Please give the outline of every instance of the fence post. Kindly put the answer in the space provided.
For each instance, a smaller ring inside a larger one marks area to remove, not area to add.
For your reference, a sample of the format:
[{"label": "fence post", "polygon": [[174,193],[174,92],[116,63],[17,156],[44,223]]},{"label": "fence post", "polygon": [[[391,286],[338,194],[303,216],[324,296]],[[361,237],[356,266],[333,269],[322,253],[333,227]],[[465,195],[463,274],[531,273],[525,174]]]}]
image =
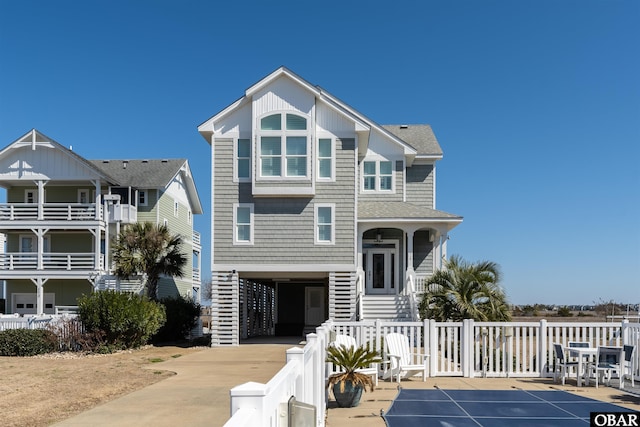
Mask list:
[{"label": "fence post", "polygon": [[429,342],[430,355],[429,359],[430,367],[429,371],[431,376],[436,376],[437,370],[438,354],[437,335],[436,322],[433,318],[429,322]]},{"label": "fence post", "polygon": [[474,360],[474,319],[464,319],[462,324],[461,343],[461,350],[463,377],[471,378],[475,377]]},{"label": "fence post", "polygon": [[[423,323],[422,327],[423,333],[423,355],[425,356],[429,356],[430,359],[429,344],[429,319],[423,319]],[[429,376],[432,376],[431,371],[429,368]],[[426,362],[430,365],[430,361]]]},{"label": "fence post", "polygon": [[296,361],[297,374],[295,383],[294,396],[298,399],[306,402],[308,401],[304,400],[305,392],[306,381],[304,369],[304,350],[298,347],[294,347],[286,350],[286,363],[289,363],[291,361]]},{"label": "fence post", "polygon": [[540,377],[542,378],[546,377],[545,369],[546,365],[547,355],[547,322],[545,319],[541,319],[539,328],[538,333],[539,345],[538,364],[537,362]]},{"label": "fence post", "polygon": [[628,330],[629,323],[628,319],[624,319],[622,320],[621,333],[622,345],[632,345],[630,341],[629,332],[629,328]]},{"label": "fence post", "polygon": [[257,427],[263,426],[265,421],[265,417],[263,404],[266,393],[266,384],[252,382],[248,382],[230,389],[230,396],[231,403],[230,418],[241,408],[253,408],[255,411],[255,415],[251,418],[254,420],[259,420],[259,424],[254,425]]}]

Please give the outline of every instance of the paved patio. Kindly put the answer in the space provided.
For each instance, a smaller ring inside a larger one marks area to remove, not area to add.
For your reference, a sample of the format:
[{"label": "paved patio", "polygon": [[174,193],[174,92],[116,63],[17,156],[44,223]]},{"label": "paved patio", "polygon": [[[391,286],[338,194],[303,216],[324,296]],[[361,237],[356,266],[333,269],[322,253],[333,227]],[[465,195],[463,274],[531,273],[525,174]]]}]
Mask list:
[{"label": "paved patio", "polygon": [[[427,378],[427,382],[422,382],[420,378],[402,381],[401,386],[408,389],[432,388],[451,389],[502,390],[516,389],[533,390],[562,390],[590,398],[640,411],[640,385],[636,382],[633,394],[614,387],[600,386],[597,390],[594,385],[577,387],[574,380],[568,379],[566,385],[554,384],[553,379],[527,378],[479,378],[443,377]],[[388,410],[398,391],[398,384],[381,381],[375,391],[363,393],[360,405],[354,408],[338,408],[333,401],[329,401],[329,408],[327,412],[326,425],[333,427],[343,426],[356,427],[360,426],[373,427],[386,427],[380,412]]]}]

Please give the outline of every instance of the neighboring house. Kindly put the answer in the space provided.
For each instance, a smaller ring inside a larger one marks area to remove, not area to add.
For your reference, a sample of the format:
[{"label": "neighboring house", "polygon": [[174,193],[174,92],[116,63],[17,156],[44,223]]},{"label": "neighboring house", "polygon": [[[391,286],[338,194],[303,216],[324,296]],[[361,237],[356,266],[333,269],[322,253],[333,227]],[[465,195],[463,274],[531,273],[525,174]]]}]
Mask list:
[{"label": "neighboring house", "polygon": [[415,295],[425,278],[441,267],[447,251],[448,232],[462,222],[462,217],[436,210],[435,163],[442,158],[442,151],[429,125],[379,125],[322,89],[309,83],[283,66],[249,88],[241,98],[199,126],[198,130],[212,148],[212,345],[238,344],[240,338],[259,334],[298,335],[310,331],[327,318],[346,320],[381,318],[404,319],[417,316]]},{"label": "neighboring house", "polygon": [[6,253],[0,254],[0,280],[6,280],[6,312],[23,314],[50,314],[75,309],[78,297],[98,289],[110,288],[140,292],[143,284],[140,278],[120,282],[113,276],[108,254],[112,240],[124,224],[148,221],[167,225],[172,233],[183,236],[185,253],[189,260],[183,279],[163,277],[159,285],[159,297],[181,294],[198,298],[200,284],[199,255],[201,251],[198,233],[193,230],[193,216],[203,212],[187,159],[157,160],[87,160],[34,129],[0,151],[0,186],[7,190],[7,203],[0,204],[0,232],[6,235]]}]

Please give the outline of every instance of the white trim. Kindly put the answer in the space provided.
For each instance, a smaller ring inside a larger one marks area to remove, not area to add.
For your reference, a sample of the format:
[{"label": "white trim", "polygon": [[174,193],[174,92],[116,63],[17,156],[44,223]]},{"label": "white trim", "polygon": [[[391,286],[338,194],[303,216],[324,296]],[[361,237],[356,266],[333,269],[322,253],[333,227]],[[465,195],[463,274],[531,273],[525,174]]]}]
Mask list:
[{"label": "white trim", "polygon": [[286,273],[300,273],[305,272],[316,273],[320,272],[327,273],[338,271],[356,271],[357,266],[354,264],[320,264],[316,263],[312,264],[254,264],[212,264],[212,271],[230,271],[235,270],[238,272],[277,272],[281,276]]},{"label": "white trim", "polygon": [[[254,203],[233,203],[233,245],[253,245],[254,241],[254,230],[255,226],[254,215]],[[238,208],[249,208],[250,214],[249,224],[250,230],[250,236],[248,241],[238,240],[237,227],[238,227],[237,218],[237,214]]]},{"label": "white trim", "polygon": [[[315,203],[314,206],[314,243],[318,245],[335,245],[335,230],[336,226],[335,219],[335,203]],[[318,212],[320,208],[331,208],[331,236],[329,241],[321,240],[319,238],[319,226],[322,225],[318,223]]]}]

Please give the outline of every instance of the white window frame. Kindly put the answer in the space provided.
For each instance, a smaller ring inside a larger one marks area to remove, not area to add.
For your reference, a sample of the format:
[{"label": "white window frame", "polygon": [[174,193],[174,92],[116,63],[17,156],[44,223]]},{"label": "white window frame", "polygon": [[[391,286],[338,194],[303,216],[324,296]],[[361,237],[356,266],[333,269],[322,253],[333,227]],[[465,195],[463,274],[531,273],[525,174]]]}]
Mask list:
[{"label": "white window frame", "polygon": [[[395,171],[395,161],[387,159],[364,159],[361,164],[360,168],[361,182],[360,187],[362,192],[370,194],[373,193],[379,193],[386,194],[395,193],[396,190],[395,185],[396,172]],[[365,163],[375,163],[375,189],[365,189],[365,175],[364,173]],[[382,176],[386,177],[390,175],[382,175],[381,172],[380,164],[386,162],[391,163],[391,189],[381,189]]]},{"label": "white window frame", "polygon": [[[311,118],[307,115],[297,111],[284,111],[271,111],[257,118],[257,127],[256,168],[257,179],[265,181],[280,181],[309,180],[311,176],[311,159],[312,155],[311,150]],[[287,156],[286,145],[287,141],[287,137],[304,137],[306,141],[306,151],[305,158],[306,168],[305,175],[287,176],[287,159],[294,157],[298,158],[304,156],[296,155]],[[261,150],[263,137],[276,137],[280,138],[280,152],[279,156],[263,156]],[[280,157],[280,176],[262,175],[262,161],[263,157]],[[301,117],[306,120],[306,130],[286,130],[286,118],[288,114]],[[261,130],[261,123],[262,119],[279,113],[281,122],[281,130]]]},{"label": "white window frame", "polygon": [[[254,214],[254,203],[233,203],[233,226],[232,230],[233,234],[233,245],[253,245],[254,239],[254,231],[255,227]],[[238,225],[247,225],[245,224],[238,224],[237,219],[237,213],[239,208],[249,208],[250,215],[249,222],[250,231],[249,235],[249,240],[238,240]]]},{"label": "white window frame", "polygon": [[[316,157],[316,171],[317,169],[316,179],[319,181],[331,182],[335,181],[336,152],[336,147],[335,138],[330,136],[317,136]],[[324,160],[330,160],[331,166],[331,172],[329,177],[320,177],[320,160]],[[320,140],[330,140],[330,146],[331,152],[330,157],[320,157]]]},{"label": "white window frame", "polygon": [[174,201],[174,217],[178,218],[179,216],[179,202],[175,200]]},{"label": "white window frame", "polygon": [[26,189],[25,192],[24,203],[29,203],[33,204],[34,203],[38,203],[38,190],[36,189]]},{"label": "white window frame", "polygon": [[148,204],[148,191],[146,190],[138,190],[138,206],[147,206]]},{"label": "white window frame", "polygon": [[[82,204],[87,204],[91,203],[90,198],[89,200],[90,193],[89,189],[78,189],[77,192],[77,203]],[[83,195],[83,193],[86,201],[82,202]]]},{"label": "white window frame", "polygon": [[[251,139],[248,135],[247,137],[242,137],[234,138],[233,151],[233,172],[234,182],[251,182],[252,178],[252,155]],[[240,160],[245,160],[246,158],[249,162],[249,177],[239,177],[239,166],[238,164]],[[240,140],[244,140],[248,141],[249,145],[249,157],[239,157],[238,152]]]},{"label": "white window frame", "polygon": [[[336,214],[335,209],[335,203],[318,203],[314,205],[314,240],[315,244],[322,245],[335,245],[335,233],[336,227],[335,218]],[[320,240],[319,235],[320,226],[325,224],[320,224],[318,216],[319,210],[321,208],[331,208],[331,223],[329,224],[331,227],[331,235],[330,240]]]}]

